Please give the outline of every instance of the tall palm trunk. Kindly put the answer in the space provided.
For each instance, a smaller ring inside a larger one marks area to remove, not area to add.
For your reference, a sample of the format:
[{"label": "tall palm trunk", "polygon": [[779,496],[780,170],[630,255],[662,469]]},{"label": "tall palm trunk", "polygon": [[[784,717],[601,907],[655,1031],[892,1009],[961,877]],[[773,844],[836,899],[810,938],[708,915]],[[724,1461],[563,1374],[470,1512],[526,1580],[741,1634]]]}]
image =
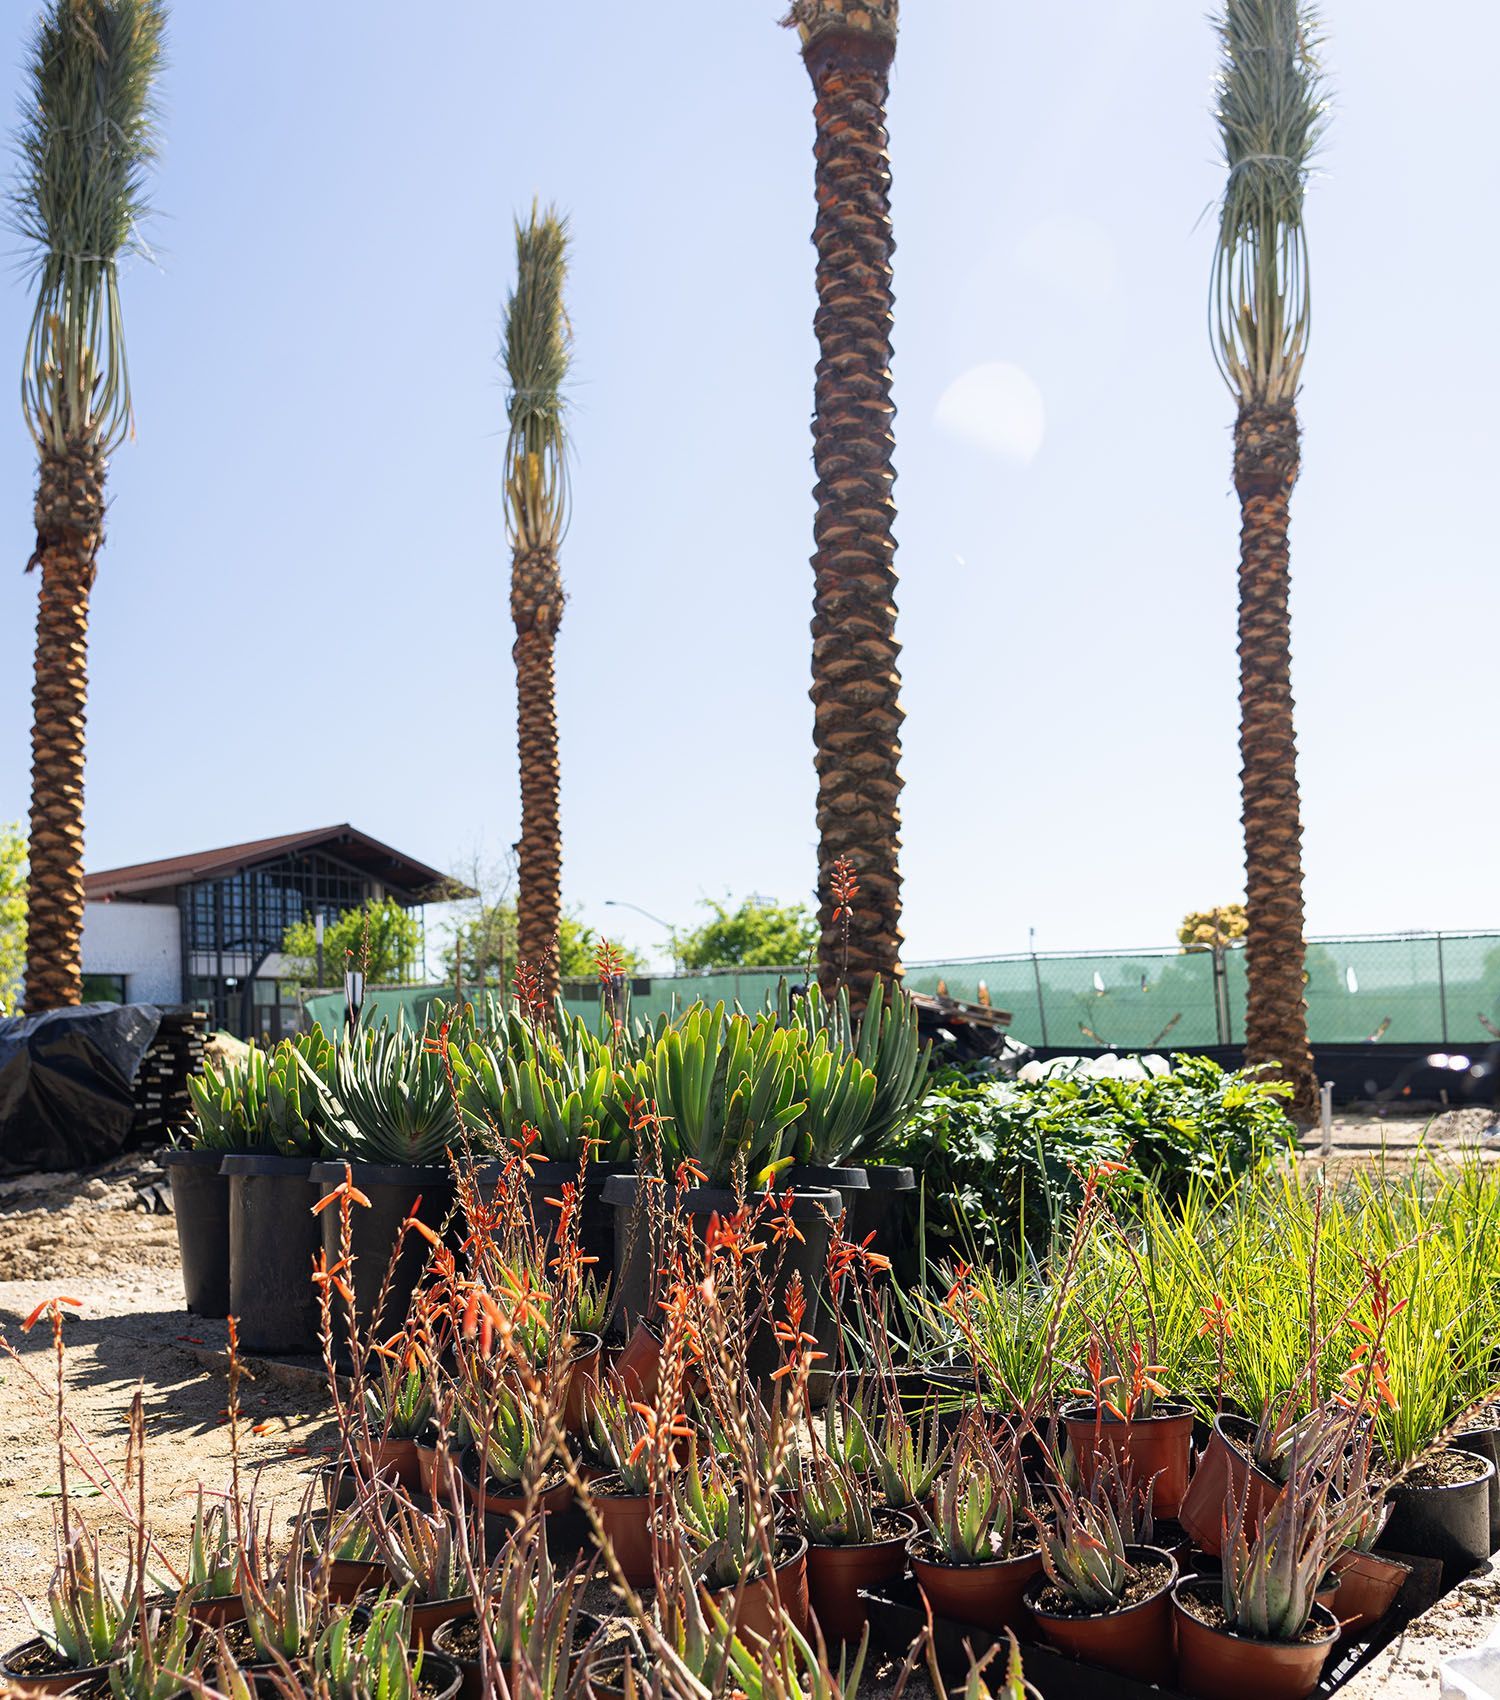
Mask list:
[{"label": "tall palm trunk", "polygon": [[1299,434],[1294,406],[1242,408],[1235,425],[1234,475],[1242,511],[1239,583],[1240,730],[1242,806],[1247,888],[1247,1057],[1252,1062],[1275,1063],[1296,1088],[1294,1110],[1305,1119],[1314,1114],[1316,1093],[1304,991],[1304,917],[1300,811],[1291,677],[1288,532],[1290,495],[1299,471]]},{"label": "tall palm trunk", "polygon": [[95,449],[81,447],[62,455],[46,452],[41,455],[36,510],[37,545],[31,565],[41,569],[36,635],[33,710],[26,1002],[32,1013],[81,1002],[81,935],[83,915],[83,807],[89,601],[102,534],[105,460]]},{"label": "tall palm trunk", "polygon": [[521,815],[518,866],[518,955],[541,970],[549,995],[557,990],[556,944],[561,918],[560,774],[554,672],[554,647],[565,601],[556,552],[551,547],[517,547],[513,554],[511,608],[517,636],[512,650],[517,674],[518,737]]},{"label": "tall palm trunk", "polygon": [[[897,30],[897,0],[798,0],[788,21],[797,25],[814,91],[818,357],[813,425],[816,484],[812,681],[819,846],[820,973],[826,985],[845,977],[856,1005],[862,1003],[874,978],[900,975],[900,732],[903,721],[896,628],[891,376],[893,239],[885,109]],[[852,913],[841,914],[833,889],[835,863],[852,863],[860,888]]]}]

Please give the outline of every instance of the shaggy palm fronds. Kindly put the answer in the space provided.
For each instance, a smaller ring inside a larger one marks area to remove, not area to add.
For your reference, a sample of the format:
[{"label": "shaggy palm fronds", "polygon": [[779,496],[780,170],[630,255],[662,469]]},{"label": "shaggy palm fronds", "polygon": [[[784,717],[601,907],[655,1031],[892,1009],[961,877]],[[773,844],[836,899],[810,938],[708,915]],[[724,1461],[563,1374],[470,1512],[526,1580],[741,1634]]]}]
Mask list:
[{"label": "shaggy palm fronds", "polygon": [[1221,205],[1210,311],[1216,360],[1226,382],[1242,405],[1289,405],[1296,397],[1310,326],[1309,271],[1303,212],[1306,181],[1325,121],[1327,102],[1317,55],[1320,44],[1317,15],[1300,0],[1226,0],[1217,26],[1221,50],[1216,83],[1216,114],[1228,177]]},{"label": "shaggy palm fronds", "polygon": [[51,0],[33,38],[19,141],[22,166],[13,202],[13,225],[35,252],[37,298],[26,346],[22,385],[23,409],[37,447],[60,452],[68,446],[90,446],[106,454],[130,431],[131,403],[117,275],[119,256],[139,242],[138,228],[147,211],[145,179],[157,142],[153,88],[162,59],[165,12],[164,0]]},{"label": "shaggy palm fronds", "polygon": [[505,481],[507,519],[513,541],[519,549],[556,546],[566,526],[568,498],[564,388],[570,365],[571,331],[563,301],[569,239],[566,220],[551,208],[541,211],[534,204],[528,222],[516,226],[517,280],[507,300],[503,357],[509,383]]}]

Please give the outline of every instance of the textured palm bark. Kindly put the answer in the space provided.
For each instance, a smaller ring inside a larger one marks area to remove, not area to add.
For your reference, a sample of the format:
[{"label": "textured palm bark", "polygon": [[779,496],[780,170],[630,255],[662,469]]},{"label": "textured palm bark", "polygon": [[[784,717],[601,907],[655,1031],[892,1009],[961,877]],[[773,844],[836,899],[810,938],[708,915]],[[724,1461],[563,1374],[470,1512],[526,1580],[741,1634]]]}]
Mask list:
[{"label": "textured palm bark", "polygon": [[1298,428],[1294,408],[1243,408],[1235,425],[1234,473],[1242,508],[1239,608],[1242,814],[1245,846],[1248,920],[1246,1054],[1249,1063],[1272,1063],[1295,1088],[1291,1112],[1305,1121],[1316,1115],[1317,1091],[1308,1037],[1304,968],[1304,913],[1300,810],[1290,669],[1289,564],[1288,528],[1290,495],[1299,471]]},{"label": "textured palm bark", "polygon": [[513,558],[511,608],[517,635],[512,649],[516,668],[521,811],[518,880],[518,955],[540,971],[548,997],[558,990],[557,941],[561,915],[560,775],[554,677],[554,648],[565,600],[555,552],[546,548],[518,551]]},{"label": "textured palm bark", "polygon": [[845,975],[843,925],[834,921],[829,875],[839,857],[853,863],[860,887],[848,935],[846,976],[855,1005],[862,1004],[873,978],[899,976],[901,893],[899,869],[901,708],[895,593],[891,361],[893,253],[885,108],[895,31],[893,5],[888,29],[826,28],[805,42],[804,55],[815,92],[815,154],[818,359],[813,427],[816,481],[812,698],[818,787],[820,971],[826,985]]},{"label": "textured palm bark", "polygon": [[83,915],[83,818],[89,600],[102,536],[105,462],[95,451],[79,450],[66,455],[42,455],[36,504],[36,551],[28,568],[40,566],[33,700],[32,769],[29,856],[26,1006],[31,1013],[81,1002],[81,938]]}]

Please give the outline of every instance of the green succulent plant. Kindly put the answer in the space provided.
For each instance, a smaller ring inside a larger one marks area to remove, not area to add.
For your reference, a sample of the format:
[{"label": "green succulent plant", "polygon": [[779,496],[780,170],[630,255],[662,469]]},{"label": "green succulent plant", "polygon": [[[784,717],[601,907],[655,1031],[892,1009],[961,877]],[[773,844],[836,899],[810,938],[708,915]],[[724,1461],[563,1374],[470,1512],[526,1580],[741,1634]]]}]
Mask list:
[{"label": "green succulent plant", "polygon": [[362,1623],[346,1612],[330,1622],[312,1645],[307,1658],[311,1692],[330,1700],[415,1700],[422,1663],[422,1651],[409,1648],[404,1602],[382,1596],[369,1609],[368,1619]]},{"label": "green succulent plant", "polygon": [[113,1660],[136,1620],[135,1594],[113,1588],[101,1572],[98,1537],[76,1529],[68,1547],[59,1543],[58,1559],[47,1591],[48,1620],[32,1619],[42,1637],[59,1660],[74,1668],[87,1668]]},{"label": "green succulent plant", "polygon": [[459,1143],[461,1132],[440,1047],[429,1046],[424,1034],[413,1033],[399,1020],[396,1026],[361,1033],[337,1047],[330,1079],[324,1080],[301,1052],[295,1053],[306,1080],[312,1082],[329,1124],[330,1142],[338,1154],[354,1160],[378,1164],[423,1165],[440,1162],[449,1148]]},{"label": "green succulent plant", "polygon": [[911,1509],[921,1504],[933,1490],[949,1450],[942,1436],[939,1412],[935,1403],[915,1423],[899,1408],[888,1415],[872,1438],[872,1469],[888,1506],[894,1509]]},{"label": "green succulent plant", "polygon": [[868,1476],[820,1457],[804,1475],[801,1491],[801,1524],[810,1542],[820,1546],[870,1545],[876,1538],[875,1507]]},{"label": "green succulent plant", "polygon": [[143,1632],[133,1638],[125,1655],[110,1667],[108,1676],[109,1688],[114,1700],[173,1700],[201,1678],[208,1646],[197,1636],[197,1627],[185,1601],[179,1601],[165,1617],[159,1610],[149,1611]]},{"label": "green succulent plant", "polygon": [[1029,1510],[1029,1496],[1013,1447],[1004,1458],[978,1427],[971,1425],[961,1440],[954,1460],[934,1484],[931,1509],[919,1508],[928,1533],[942,1563],[964,1567],[1009,1558],[1030,1546],[1022,1519]]},{"label": "green succulent plant", "polygon": [[196,1507],[190,1529],[184,1592],[190,1590],[196,1599],[227,1599],[239,1592],[240,1561],[227,1508],[221,1501],[206,1506],[203,1486],[199,1484]]},{"label": "green succulent plant", "polygon": [[191,1120],[187,1131],[192,1147],[227,1152],[245,1152],[263,1148],[268,1144],[266,1107],[267,1067],[265,1054],[252,1044],[241,1062],[226,1062],[220,1069],[206,1062],[201,1073],[187,1076],[186,1084],[191,1103]]},{"label": "green succulent plant", "polygon": [[1136,1571],[1126,1555],[1127,1539],[1107,1498],[1076,1493],[1061,1485],[1048,1489],[1051,1518],[1033,1517],[1039,1539],[1042,1564],[1046,1577],[1089,1613],[1106,1612],[1118,1604]]}]

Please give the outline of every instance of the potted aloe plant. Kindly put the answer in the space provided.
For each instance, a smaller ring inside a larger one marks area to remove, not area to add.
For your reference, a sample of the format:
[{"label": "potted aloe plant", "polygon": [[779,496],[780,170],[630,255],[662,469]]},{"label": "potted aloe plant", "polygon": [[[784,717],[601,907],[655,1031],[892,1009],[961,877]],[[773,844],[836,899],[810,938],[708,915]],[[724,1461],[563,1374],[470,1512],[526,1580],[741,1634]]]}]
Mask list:
[{"label": "potted aloe plant", "polygon": [[860,1590],[904,1575],[907,1547],[918,1527],[914,1514],[879,1503],[871,1477],[816,1451],[801,1483],[799,1522],[808,1542],[807,1563],[809,1602],[828,1643],[858,1640],[867,1626],[867,1610]]},{"label": "potted aloe plant", "polygon": [[141,1631],[134,1636],[125,1655],[108,1669],[108,1689],[114,1700],[175,1700],[202,1684],[208,1648],[192,1615],[180,1600],[166,1613],[159,1607],[149,1607]]},{"label": "potted aloe plant", "polygon": [[1390,1508],[1383,1491],[1370,1481],[1369,1466],[1374,1436],[1367,1430],[1355,1435],[1331,1462],[1331,1486],[1339,1502],[1357,1508],[1344,1533],[1342,1548],[1330,1566],[1340,1580],[1336,1608],[1344,1632],[1352,1634],[1379,1621],[1390,1610],[1411,1572],[1411,1565],[1376,1549],[1389,1520]]},{"label": "potted aloe plant", "polygon": [[753,1633],[769,1640],[774,1636],[778,1619],[783,1615],[799,1633],[807,1633],[809,1608],[806,1536],[776,1526],[765,1511],[758,1520],[747,1514],[743,1484],[735,1482],[717,1460],[710,1460],[706,1471],[690,1467],[670,1483],[676,1519],[696,1553],[699,1581],[710,1604],[742,1635]]},{"label": "potted aloe plant", "polygon": [[307,1656],[308,1691],[327,1700],[455,1700],[462,1684],[462,1674],[454,1661],[425,1647],[413,1651],[409,1644],[405,1605],[398,1599],[377,1599],[363,1619],[349,1613],[334,1618],[317,1638]]},{"label": "potted aloe plant", "polygon": [[574,1494],[564,1465],[549,1458],[526,1395],[503,1374],[469,1402],[468,1417],[473,1438],[461,1461],[462,1478],[470,1495],[488,1512],[509,1516],[526,1515],[534,1509],[555,1513],[568,1509]]},{"label": "potted aloe plant", "polygon": [[1128,1324],[1121,1332],[1103,1328],[1093,1330],[1085,1358],[1089,1384],[1061,1413],[1086,1488],[1107,1459],[1115,1469],[1128,1468],[1134,1479],[1151,1484],[1156,1509],[1164,1518],[1176,1518],[1187,1494],[1194,1413],[1188,1403],[1172,1402],[1159,1378],[1162,1369],[1147,1359],[1146,1346]]},{"label": "potted aloe plant", "polygon": [[221,1501],[206,1506],[202,1484],[197,1489],[197,1502],[189,1533],[188,1558],[181,1593],[194,1620],[215,1627],[239,1620],[244,1615],[240,1589],[240,1558],[227,1505]]},{"label": "potted aloe plant", "polygon": [[608,1541],[625,1579],[636,1587],[652,1583],[655,1572],[655,1539],[652,1525],[659,1505],[658,1483],[678,1468],[674,1458],[659,1456],[653,1421],[617,1377],[607,1377],[588,1391],[583,1452],[591,1471],[586,1490],[603,1538]]},{"label": "potted aloe plant", "polygon": [[[771,1020],[726,1013],[723,1005],[696,1004],[659,1034],[627,1082],[637,1101],[651,1102],[660,1125],[664,1176],[620,1175],[605,1183],[604,1199],[615,1208],[617,1303],[626,1329],[651,1316],[663,1272],[655,1224],[669,1217],[692,1224],[700,1235],[711,1219],[734,1217],[743,1200],[737,1184],[753,1195],[773,1181],[782,1158],[782,1135],[806,1107],[796,1096],[798,1036]],[[797,1231],[778,1256],[780,1290],[799,1275],[805,1291],[815,1294],[820,1284],[839,1196],[830,1189],[792,1191],[778,1200]],[[756,1344],[756,1369],[774,1370],[779,1356],[767,1326]],[[680,1174],[692,1185],[661,1185]]]},{"label": "potted aloe plant", "polygon": [[133,1590],[114,1588],[101,1571],[98,1537],[75,1528],[66,1542],[60,1535],[57,1562],[48,1588],[46,1621],[32,1617],[39,1634],[0,1656],[0,1680],[21,1693],[59,1695],[86,1681],[101,1680],[124,1652],[136,1624],[137,1598]]},{"label": "potted aloe plant", "polygon": [[442,1511],[431,1515],[415,1507],[403,1494],[377,1491],[368,1500],[365,1515],[376,1549],[392,1585],[402,1592],[411,1640],[424,1644],[443,1623],[473,1615],[474,1601],[469,1589],[468,1568],[461,1543],[467,1531]]},{"label": "potted aloe plant", "polygon": [[365,1384],[365,1410],[371,1453],[366,1461],[369,1475],[388,1474],[410,1492],[421,1491],[423,1486],[419,1447],[431,1424],[434,1410],[431,1381],[416,1357],[414,1343],[407,1341],[403,1352],[379,1355],[377,1375]]},{"label": "potted aloe plant", "polygon": [[871,1433],[871,1469],[886,1506],[893,1510],[915,1512],[928,1501],[949,1455],[949,1444],[944,1437],[939,1405],[936,1400],[913,1420],[898,1400],[892,1402],[878,1428]]},{"label": "potted aloe plant", "polygon": [[[504,1013],[491,1001],[489,1022],[462,1046],[450,1042],[450,1054],[463,1120],[477,1148],[510,1152],[533,1140],[523,1176],[544,1246],[557,1239],[556,1203],[566,1182],[578,1188],[577,1229],[581,1251],[606,1278],[614,1261],[613,1217],[602,1201],[606,1181],[632,1168],[626,1104],[612,1046],[557,1000],[549,1020],[537,1020],[515,1003]],[[480,1170],[480,1187],[494,1188],[501,1164],[493,1162]]]},{"label": "potted aloe plant", "polygon": [[1023,1596],[1027,1585],[1042,1568],[1040,1549],[1030,1519],[1030,1496],[1020,1462],[1018,1440],[1012,1434],[1000,1450],[971,1414],[956,1441],[954,1459],[935,1484],[931,1508],[921,1507],[923,1527],[909,1545],[912,1572],[935,1612],[994,1631],[1006,1627],[1025,1628],[1028,1622]]},{"label": "potted aloe plant", "polygon": [[1150,1543],[1149,1493],[1138,1520],[1135,1495],[1122,1494],[1123,1522],[1100,1471],[1087,1495],[1059,1479],[1047,1488],[1048,1516],[1033,1516],[1039,1539],[1043,1573],[1029,1582],[1023,1598],[1044,1638],[1066,1653],[1146,1683],[1165,1683],[1173,1668],[1171,1588],[1177,1579],[1177,1563],[1168,1553]]},{"label": "potted aloe plant", "polygon": [[1347,1525],[1360,1509],[1331,1505],[1324,1447],[1297,1442],[1281,1495],[1266,1511],[1257,1532],[1252,1533],[1248,1490],[1227,1502],[1223,1509],[1225,1536],[1221,1577],[1187,1576],[1172,1589],[1180,1687],[1204,1700],[1301,1700],[1315,1688],[1339,1630],[1338,1620],[1316,1597]]},{"label": "potted aloe plant", "polygon": [[310,1170],[323,1145],[325,1127],[320,1096],[314,1083],[332,1055],[318,1028],[280,1044],[264,1066],[263,1084],[249,1090],[264,1093],[260,1121],[263,1136],[258,1149],[226,1154],[221,1169],[229,1181],[230,1312],[237,1318],[241,1345],[252,1351],[314,1352],[318,1347],[318,1304],[309,1275],[318,1240],[318,1225],[311,1212],[319,1192]]},{"label": "potted aloe plant", "polygon": [[[439,1233],[454,1209],[455,1185],[447,1154],[462,1142],[440,1038],[410,1031],[400,1020],[396,1026],[358,1032],[340,1043],[326,1072],[309,1067],[308,1076],[320,1098],[328,1124],[329,1158],[314,1165],[311,1176],[325,1200],[350,1181],[361,1197],[351,1217],[354,1307],[359,1328],[387,1334],[400,1329],[431,1249],[429,1236]],[[323,1211],[322,1245],[330,1267],[340,1259],[341,1212]],[[415,1214],[428,1233],[404,1232],[403,1224]]]},{"label": "potted aloe plant", "polygon": [[1223,1508],[1228,1501],[1245,1501],[1247,1530],[1253,1534],[1272,1505],[1280,1498],[1295,1455],[1306,1452],[1317,1433],[1328,1424],[1328,1415],[1320,1407],[1297,1416],[1295,1394],[1278,1406],[1267,1406],[1258,1424],[1230,1412],[1220,1412],[1214,1419],[1209,1438],[1180,1507],[1177,1520],[1200,1549],[1211,1557],[1219,1556],[1223,1535]]}]

